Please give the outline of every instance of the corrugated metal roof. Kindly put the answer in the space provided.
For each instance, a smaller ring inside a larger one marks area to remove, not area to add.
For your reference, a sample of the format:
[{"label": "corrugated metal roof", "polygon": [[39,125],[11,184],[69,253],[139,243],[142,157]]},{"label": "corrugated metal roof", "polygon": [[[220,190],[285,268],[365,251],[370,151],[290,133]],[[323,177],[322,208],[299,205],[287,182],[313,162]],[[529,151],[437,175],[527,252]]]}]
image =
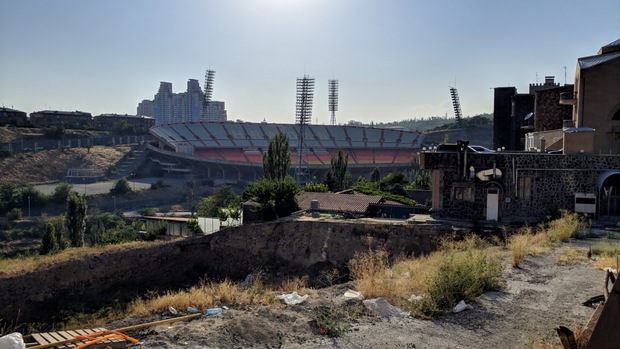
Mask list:
[{"label": "corrugated metal roof", "polygon": [[301,210],[310,210],[311,200],[317,200],[319,203],[319,211],[343,211],[360,213],[364,213],[370,203],[380,203],[382,196],[374,196],[355,193],[357,194],[340,194],[330,193],[308,192],[303,192],[298,195],[297,199]]},{"label": "corrugated metal roof", "polygon": [[612,54],[596,56],[580,59],[579,59],[578,63],[581,70],[583,70],[611,60],[620,57],[620,53],[614,53],[616,54]]},{"label": "corrugated metal roof", "polygon": [[612,42],[602,47],[607,47],[620,46],[620,39],[617,40]]}]

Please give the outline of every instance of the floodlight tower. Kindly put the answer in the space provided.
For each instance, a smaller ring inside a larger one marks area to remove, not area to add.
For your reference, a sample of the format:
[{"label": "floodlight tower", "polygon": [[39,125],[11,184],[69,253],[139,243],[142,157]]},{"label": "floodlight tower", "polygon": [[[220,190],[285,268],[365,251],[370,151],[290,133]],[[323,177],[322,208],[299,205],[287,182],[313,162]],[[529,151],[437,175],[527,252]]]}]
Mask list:
[{"label": "floodlight tower", "polygon": [[299,125],[299,140],[297,152],[298,154],[298,165],[295,172],[296,181],[300,184],[302,180],[307,177],[307,160],[304,162],[305,134],[305,126],[311,124],[312,107],[315,79],[304,74],[304,78],[297,78],[296,89],[296,124]]},{"label": "floodlight tower", "polygon": [[339,80],[328,80],[328,98],[329,110],[331,113],[331,120],[330,125],[336,125],[336,120],[335,113],[338,109],[338,88]]},{"label": "floodlight tower", "polygon": [[465,130],[464,128],[461,107],[457,89],[454,87],[449,87],[454,109],[457,126],[460,130],[461,138],[466,138]]},{"label": "floodlight tower", "polygon": [[212,97],[215,72],[214,70],[207,69],[205,75],[204,91],[203,110],[203,115],[206,121],[207,117],[208,105],[210,104]]}]

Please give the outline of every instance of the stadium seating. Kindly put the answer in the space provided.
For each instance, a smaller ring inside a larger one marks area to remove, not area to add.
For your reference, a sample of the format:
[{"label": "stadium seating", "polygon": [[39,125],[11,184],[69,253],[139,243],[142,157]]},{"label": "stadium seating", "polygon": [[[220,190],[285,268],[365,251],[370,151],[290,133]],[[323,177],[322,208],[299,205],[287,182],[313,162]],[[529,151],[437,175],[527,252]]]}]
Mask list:
[{"label": "stadium seating", "polygon": [[248,160],[244,155],[242,149],[238,148],[221,148],[223,149],[219,149],[219,152],[226,160],[235,161],[247,162]]}]

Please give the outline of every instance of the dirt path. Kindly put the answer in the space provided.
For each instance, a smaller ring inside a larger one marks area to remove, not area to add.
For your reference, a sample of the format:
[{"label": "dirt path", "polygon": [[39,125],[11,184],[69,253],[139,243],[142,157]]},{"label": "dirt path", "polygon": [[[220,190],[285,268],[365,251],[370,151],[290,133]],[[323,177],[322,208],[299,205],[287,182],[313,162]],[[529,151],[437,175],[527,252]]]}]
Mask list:
[{"label": "dirt path", "polygon": [[[528,257],[519,270],[507,266],[504,272],[507,283],[502,291],[486,293],[473,305],[474,309],[450,315],[438,320],[422,320],[406,316],[401,317],[383,318],[371,315],[361,304],[349,301],[348,306],[357,308],[366,314],[351,322],[351,330],[340,338],[331,338],[320,334],[312,322],[316,317],[318,310],[344,301],[343,294],[348,285],[341,285],[316,291],[304,304],[277,308],[263,307],[250,311],[232,309],[224,313],[191,321],[159,326],[131,333],[142,341],[141,348],[243,348],[248,347],[323,348],[522,348],[530,338],[549,338],[557,342],[554,328],[561,325],[572,328],[574,324],[585,325],[594,309],[582,306],[582,302],[591,297],[602,294],[603,272],[594,269],[591,262],[558,266],[555,258],[568,246],[575,247],[584,252],[595,240],[583,240],[567,244],[551,253],[536,257]],[[144,319],[125,319],[124,322],[144,322]]]}]

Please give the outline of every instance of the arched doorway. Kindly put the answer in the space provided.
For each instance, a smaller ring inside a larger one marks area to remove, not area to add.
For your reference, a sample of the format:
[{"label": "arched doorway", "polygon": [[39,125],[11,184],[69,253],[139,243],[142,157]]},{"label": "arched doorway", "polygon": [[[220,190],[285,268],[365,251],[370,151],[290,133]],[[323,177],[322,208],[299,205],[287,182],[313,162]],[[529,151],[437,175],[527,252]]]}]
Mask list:
[{"label": "arched doorway", "polygon": [[599,198],[599,217],[620,217],[620,171],[611,170],[613,171],[608,171],[600,175],[598,179]]}]

